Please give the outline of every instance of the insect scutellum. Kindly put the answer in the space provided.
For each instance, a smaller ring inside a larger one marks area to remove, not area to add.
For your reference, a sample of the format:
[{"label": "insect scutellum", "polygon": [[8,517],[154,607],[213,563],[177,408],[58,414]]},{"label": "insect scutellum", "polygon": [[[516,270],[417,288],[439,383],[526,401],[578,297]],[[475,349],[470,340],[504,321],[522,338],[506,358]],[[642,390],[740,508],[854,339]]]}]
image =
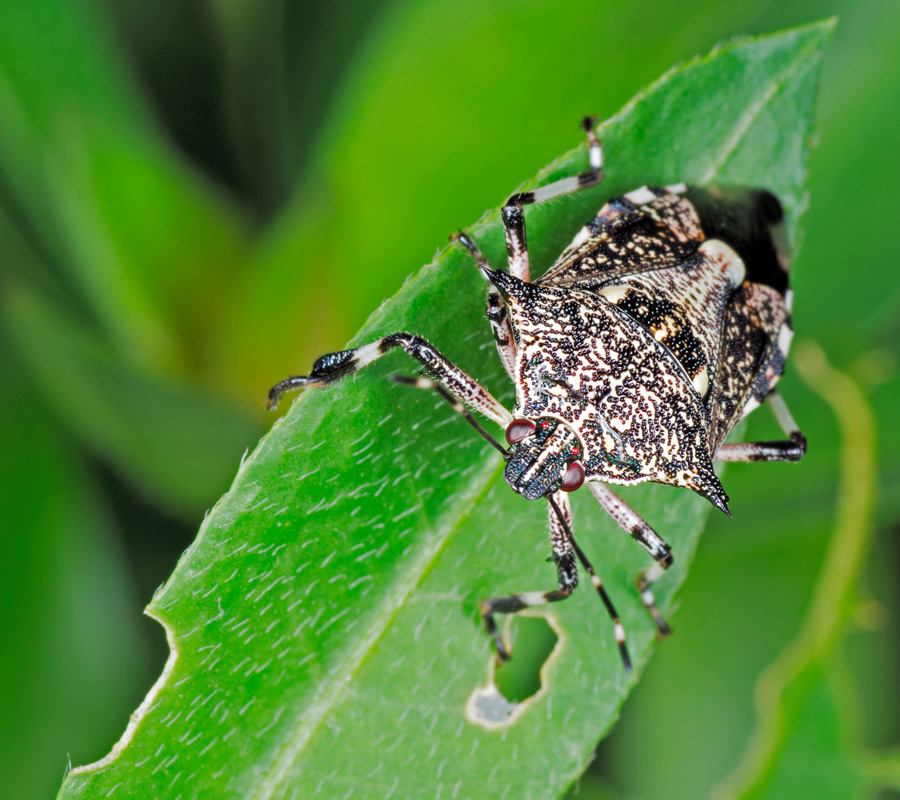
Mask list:
[{"label": "insect scutellum", "polygon": [[[502,209],[509,271],[494,270],[471,237],[462,231],[451,237],[471,253],[489,284],[486,313],[502,364],[517,389],[513,413],[421,336],[399,331],[367,345],[321,356],[307,376],[291,376],[269,390],[270,408],[286,390],[330,383],[358,370],[392,349],[401,348],[423,366],[425,377],[392,376],[396,382],[439,392],[506,460],[504,476],[510,487],[527,499],[547,498],[550,542],[559,582],[555,590],[526,592],[484,600],[480,611],[501,660],[510,657],[494,615],[567,598],[578,584],[578,563],[588,574],[612,621],[618,648],[627,670],[631,666],[624,630],[611,599],[574,536],[568,493],[585,485],[608,514],[649,553],[655,562],[636,577],[637,589],[661,636],[670,629],[657,608],[651,585],[673,564],[672,549],[641,517],[608,488],[608,484],[663,483],[691,489],[728,514],[728,498],[714,470],[713,461],[800,461],[807,445],[775,386],[783,371],[791,338],[789,264],[781,205],[767,190],[735,187],[642,187],[605,203],[542,277],[531,280],[524,207],[598,184],[603,177],[603,154],[590,117],[582,123],[588,139],[588,167],[584,172],[511,197]],[[724,443],[734,424],[766,400],[787,439],[767,442]],[[472,414],[472,410],[504,429],[506,448]]]}]

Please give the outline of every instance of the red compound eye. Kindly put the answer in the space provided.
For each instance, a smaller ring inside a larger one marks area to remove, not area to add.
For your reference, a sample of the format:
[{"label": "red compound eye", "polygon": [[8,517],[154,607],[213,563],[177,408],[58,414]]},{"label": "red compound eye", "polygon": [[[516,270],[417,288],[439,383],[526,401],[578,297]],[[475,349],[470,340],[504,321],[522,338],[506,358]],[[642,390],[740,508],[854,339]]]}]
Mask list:
[{"label": "red compound eye", "polygon": [[585,478],[585,470],[581,462],[576,460],[570,464],[563,478],[561,488],[563,491],[570,492],[575,491],[583,485]]},{"label": "red compound eye", "polygon": [[580,448],[578,445],[574,445],[571,450],[572,454],[576,456],[580,454]]},{"label": "red compound eye", "polygon": [[519,442],[534,433],[536,426],[534,422],[523,418],[513,419],[506,429],[505,435],[507,442],[511,445]]}]

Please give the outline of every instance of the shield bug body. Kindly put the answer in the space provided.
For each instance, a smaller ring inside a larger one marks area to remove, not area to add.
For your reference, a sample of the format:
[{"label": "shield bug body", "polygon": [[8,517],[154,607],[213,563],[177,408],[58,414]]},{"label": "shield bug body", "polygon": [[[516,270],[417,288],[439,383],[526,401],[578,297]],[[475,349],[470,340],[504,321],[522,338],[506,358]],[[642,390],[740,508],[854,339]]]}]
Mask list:
[{"label": "shield bug body", "polygon": [[[761,189],[670,187],[637,189],[604,205],[544,275],[532,282],[525,233],[524,206],[595,185],[602,179],[602,151],[589,119],[583,121],[589,144],[589,170],[528,192],[513,195],[502,210],[509,271],[494,270],[465,232],[453,237],[472,254],[490,285],[486,312],[502,362],[516,387],[516,402],[513,414],[423,338],[401,331],[359,348],[327,354],[316,361],[309,375],[288,377],[269,391],[271,408],[285,390],[337,381],[398,346],[419,362],[429,377],[394,377],[399,382],[437,391],[506,457],[505,478],[512,489],[528,499],[547,498],[552,552],[558,571],[558,588],[493,598],[482,602],[481,613],[501,659],[509,656],[493,616],[569,597],[578,582],[578,562],[586,570],[612,620],[623,663],[630,668],[624,629],[599,577],[574,539],[568,494],[586,483],[596,500],[655,560],[637,579],[638,590],[661,635],[669,629],[656,607],[651,586],[673,562],[668,544],[606,485],[657,482],[692,489],[727,514],[728,498],[713,468],[713,461],[797,461],[805,454],[806,442],[774,387],[782,373],[791,337],[787,254],[781,206],[775,196]],[[734,424],[766,400],[787,437],[781,442],[723,443]],[[471,409],[504,428],[508,447],[502,445],[470,414]]]}]

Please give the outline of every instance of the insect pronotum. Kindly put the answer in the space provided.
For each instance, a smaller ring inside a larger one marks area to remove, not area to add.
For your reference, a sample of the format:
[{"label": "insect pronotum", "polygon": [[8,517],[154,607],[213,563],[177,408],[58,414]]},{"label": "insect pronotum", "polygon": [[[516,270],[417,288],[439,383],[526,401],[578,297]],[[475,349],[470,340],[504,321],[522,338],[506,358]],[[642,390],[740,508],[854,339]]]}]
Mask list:
[{"label": "insect pronotum", "polygon": [[[606,512],[649,553],[655,562],[636,577],[637,589],[661,636],[670,632],[655,603],[652,586],[673,562],[671,548],[641,517],[608,488],[608,484],[665,483],[693,490],[728,514],[728,498],[714,470],[713,461],[800,461],[807,445],[775,386],[783,370],[791,338],[788,260],[781,205],[774,195],[762,189],[674,186],[639,188],[603,205],[542,277],[531,281],[524,207],[598,184],[603,177],[603,154],[589,117],[582,122],[589,142],[589,168],[580,174],[510,197],[502,210],[509,271],[494,270],[473,240],[462,231],[452,237],[473,256],[489,285],[486,314],[502,362],[517,391],[512,414],[483,387],[420,336],[399,331],[369,344],[319,357],[308,376],[291,376],[270,389],[269,404],[274,409],[284,391],[338,381],[398,346],[419,362],[429,377],[394,376],[394,381],[438,392],[506,459],[505,479],[513,490],[529,499],[547,498],[551,551],[558,570],[558,588],[490,598],[481,604],[481,614],[501,660],[510,657],[494,616],[567,598],[577,586],[579,562],[588,574],[613,623],[617,644],[626,670],[631,667],[624,629],[604,585],[574,538],[568,494],[585,484]],[[787,438],[780,441],[723,443],[733,426],[765,400]],[[505,429],[505,447],[471,415],[472,410]]]}]

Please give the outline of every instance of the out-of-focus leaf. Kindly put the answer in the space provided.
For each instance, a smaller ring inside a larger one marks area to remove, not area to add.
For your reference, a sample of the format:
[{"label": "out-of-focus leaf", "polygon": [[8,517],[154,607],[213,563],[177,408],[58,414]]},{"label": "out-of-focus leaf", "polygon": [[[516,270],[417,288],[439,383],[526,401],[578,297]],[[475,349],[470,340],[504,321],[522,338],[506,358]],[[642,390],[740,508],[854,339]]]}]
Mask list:
[{"label": "out-of-focus leaf", "polygon": [[846,800],[872,796],[863,792],[867,782],[854,752],[851,737],[854,716],[846,707],[849,693],[826,664],[814,659],[792,678],[789,684],[782,687],[779,702],[785,728],[773,762],[746,787],[735,795],[728,788],[718,796],[728,798],[736,796],[757,800],[802,797],[814,797],[818,800]]},{"label": "out-of-focus leaf", "polygon": [[0,626],[4,651],[0,660],[0,719],[0,765],[4,798],[49,798],[66,766],[66,752],[75,760],[97,757],[121,723],[121,716],[135,701],[149,677],[145,649],[132,621],[138,601],[130,592],[123,557],[83,464],[73,453],[39,402],[24,388],[23,376],[0,348],[0,364],[5,379],[0,385],[0,446],[5,457],[0,461],[0,584]]},{"label": "out-of-focus leaf", "polygon": [[851,0],[832,3],[842,22],[835,42],[834,59],[829,58],[821,111],[820,140],[812,155],[810,212],[805,222],[804,268],[795,274],[797,330],[816,337],[838,366],[850,369],[861,356],[868,360],[868,374],[860,378],[873,389],[871,398],[878,417],[881,491],[879,501],[885,519],[896,520],[900,511],[900,473],[896,456],[900,448],[900,342],[900,287],[894,255],[898,249],[892,225],[872,221],[892,216],[885,210],[900,207],[900,182],[891,178],[900,172],[900,64],[900,3],[880,5],[876,12]]},{"label": "out-of-focus leaf", "polygon": [[169,149],[141,105],[122,56],[117,52],[96,5],[58,0],[0,5],[0,173],[9,190],[7,201],[111,335],[131,358],[162,369],[180,371],[204,365],[200,332],[212,329],[220,299],[237,269],[243,245],[240,217],[178,159]]},{"label": "out-of-focus leaf", "polygon": [[[832,3],[842,22],[835,40],[834,59],[829,58],[820,114],[821,121],[810,174],[810,212],[805,222],[804,258],[808,268],[797,271],[795,283],[797,311],[804,330],[822,344],[838,364],[845,367],[862,353],[878,348],[891,348],[895,355],[900,351],[900,287],[895,264],[888,254],[896,253],[896,236],[890,225],[872,224],[872,220],[883,217],[886,209],[900,206],[900,182],[888,178],[900,172],[900,84],[895,77],[900,69],[900,4],[885,4],[875,13],[852,0]],[[879,417],[881,435],[890,435],[893,444],[900,443],[900,421],[894,413]]]},{"label": "out-of-focus leaf", "polygon": [[867,776],[872,784],[890,790],[895,794],[900,792],[900,750],[896,748],[885,753],[869,755],[864,761],[864,767]]},{"label": "out-of-focus leaf", "polygon": [[[592,591],[581,591],[564,606],[545,611],[561,640],[545,671],[545,690],[520,709],[522,715],[498,732],[467,718],[466,703],[485,680],[491,657],[476,614],[477,600],[508,588],[536,588],[553,583],[553,568],[543,563],[546,509],[513,496],[500,477],[500,459],[430,395],[400,395],[382,377],[402,362],[394,355],[362,376],[302,397],[242,467],[231,490],[208,516],[196,541],[148,610],[167,627],[173,650],[169,665],[109,758],[70,773],[62,797],[94,796],[114,789],[135,796],[169,795],[268,798],[344,794],[351,789],[361,796],[545,796],[561,793],[584,768],[596,739],[611,726],[634,679],[623,673],[606,617]],[[544,255],[572,234],[601,198],[644,183],[719,177],[770,186],[788,201],[794,222],[821,52],[832,26],[824,23],[726,46],[667,75],[599,129],[607,145],[608,178],[600,190],[533,211],[529,231]],[[399,328],[420,331],[476,375],[497,377],[498,363],[478,312],[483,285],[467,254],[450,247],[371,318],[358,342]],[[618,601],[639,672],[653,647],[654,631],[630,585],[645,556],[584,495],[576,501],[576,528]],[[679,557],[660,593],[664,609],[685,576],[707,508],[697,497],[662,487],[644,487],[628,496],[673,543]],[[501,233],[495,211],[472,231],[493,256],[500,251]],[[583,147],[551,165],[542,180],[570,174],[584,165]],[[663,134],[680,143],[671,152],[637,146]]]},{"label": "out-of-focus leaf", "polygon": [[208,4],[218,28],[222,52],[222,78],[227,136],[240,170],[242,186],[264,218],[282,210],[294,189],[299,168],[309,158],[316,136],[334,101],[335,87],[359,48],[359,43],[380,13],[384,17],[385,5],[381,0],[344,0],[338,11],[330,0],[306,0],[302,4],[245,0],[216,0]]},{"label": "out-of-focus leaf", "polygon": [[850,727],[846,724],[845,693],[836,689],[832,673],[840,644],[850,626],[860,578],[871,537],[876,478],[875,463],[876,424],[866,397],[852,380],[830,366],[819,348],[806,345],[795,359],[807,380],[833,408],[840,422],[842,448],[842,470],[835,529],[801,632],[762,677],[758,686],[759,722],[739,768],[720,790],[722,797],[773,798],[797,796],[798,790],[814,797],[842,799],[857,796],[863,784],[862,769],[851,753]]},{"label": "out-of-focus leaf", "polygon": [[[215,176],[220,185],[231,187],[247,206],[233,145],[225,135],[228,97],[227,79],[223,69],[223,42],[217,27],[212,3],[177,0],[157,0],[151,4],[138,0],[97,0],[98,8],[110,21],[120,51],[124,53],[133,69],[135,82],[152,108],[159,125],[198,169]],[[279,0],[263,0],[257,7],[280,4]]]},{"label": "out-of-focus leaf", "polygon": [[[286,133],[285,60],[285,19],[290,3],[249,0],[217,0],[209,4],[214,17],[222,46],[222,77],[228,138],[236,155],[246,192],[258,208],[270,214],[282,200],[291,174]],[[304,11],[308,11],[309,3],[303,3]],[[344,14],[335,14],[332,6],[332,15],[340,18]]]},{"label": "out-of-focus leaf", "polygon": [[255,440],[259,432],[258,424],[222,399],[128,363],[78,319],[28,289],[8,289],[1,304],[8,334],[50,406],[88,446],[107,459],[142,492],[146,492],[171,511],[195,519],[227,485],[233,462]]}]

